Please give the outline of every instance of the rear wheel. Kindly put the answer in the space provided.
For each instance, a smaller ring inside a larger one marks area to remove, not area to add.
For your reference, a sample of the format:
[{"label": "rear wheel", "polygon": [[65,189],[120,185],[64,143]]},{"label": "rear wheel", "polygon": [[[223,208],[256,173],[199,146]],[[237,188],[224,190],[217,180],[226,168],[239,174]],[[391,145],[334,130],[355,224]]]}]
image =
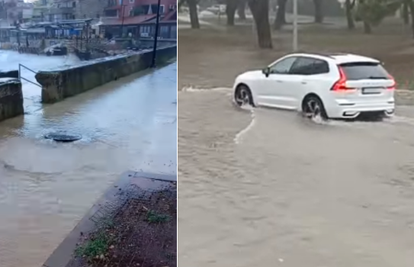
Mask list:
[{"label": "rear wheel", "polygon": [[312,95],[310,95],[305,98],[302,105],[302,110],[305,117],[312,119],[316,119],[320,118],[324,120],[328,119],[324,106],[322,102],[319,97]]},{"label": "rear wheel", "polygon": [[237,105],[240,106],[246,105],[250,105],[254,107],[254,104],[252,94],[250,88],[245,85],[238,85],[235,91],[234,99]]}]

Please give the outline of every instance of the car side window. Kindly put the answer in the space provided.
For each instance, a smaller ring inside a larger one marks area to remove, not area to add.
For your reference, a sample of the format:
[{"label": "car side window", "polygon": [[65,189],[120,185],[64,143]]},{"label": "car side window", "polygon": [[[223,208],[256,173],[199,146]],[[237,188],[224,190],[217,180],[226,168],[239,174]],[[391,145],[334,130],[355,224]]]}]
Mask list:
[{"label": "car side window", "polygon": [[313,74],[320,74],[329,73],[329,66],[328,62],[327,62],[323,60],[318,59],[314,59],[313,68]]},{"label": "car side window", "polygon": [[307,57],[300,57],[294,63],[290,71],[290,74],[301,75],[314,75],[318,74],[329,73],[329,66],[327,62],[323,60]]},{"label": "car side window", "polygon": [[295,61],[296,61],[297,57],[288,57],[276,63],[269,68],[270,72],[268,73],[273,74],[289,74],[289,72],[291,68]]}]

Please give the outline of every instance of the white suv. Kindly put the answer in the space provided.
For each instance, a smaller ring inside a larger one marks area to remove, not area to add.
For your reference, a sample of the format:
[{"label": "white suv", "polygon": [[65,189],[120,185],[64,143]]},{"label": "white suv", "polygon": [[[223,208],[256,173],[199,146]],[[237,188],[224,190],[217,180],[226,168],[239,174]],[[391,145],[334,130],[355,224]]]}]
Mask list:
[{"label": "white suv", "polygon": [[249,104],[253,106],[264,106],[302,111],[306,116],[311,117],[319,116],[323,118],[354,118],[363,113],[372,113],[390,115],[394,114],[394,92],[396,84],[394,79],[383,67],[380,61],[367,57],[356,55],[339,53],[335,54],[317,54],[299,53],[285,56],[274,62],[261,71],[250,71],[237,76],[234,86],[234,100],[237,105]]}]

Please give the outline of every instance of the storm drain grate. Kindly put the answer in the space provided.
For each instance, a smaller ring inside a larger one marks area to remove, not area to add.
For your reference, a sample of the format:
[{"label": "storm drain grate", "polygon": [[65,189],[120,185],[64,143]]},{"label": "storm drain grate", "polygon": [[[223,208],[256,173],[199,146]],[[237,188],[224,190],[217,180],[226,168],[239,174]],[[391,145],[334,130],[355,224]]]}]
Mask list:
[{"label": "storm drain grate", "polygon": [[81,135],[73,134],[58,132],[51,132],[53,133],[49,133],[44,136],[46,139],[50,139],[55,141],[58,142],[72,142],[80,140],[82,137]]}]

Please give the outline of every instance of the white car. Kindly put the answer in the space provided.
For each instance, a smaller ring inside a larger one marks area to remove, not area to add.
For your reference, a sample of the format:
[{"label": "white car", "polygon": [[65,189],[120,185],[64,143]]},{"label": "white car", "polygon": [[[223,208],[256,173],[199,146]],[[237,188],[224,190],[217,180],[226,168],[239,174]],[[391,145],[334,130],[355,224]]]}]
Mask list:
[{"label": "white car", "polygon": [[388,116],[394,114],[394,92],[396,84],[394,79],[384,68],[382,63],[375,59],[363,56],[342,53],[328,54],[297,53],[285,56],[275,61],[263,70],[251,71],[242,74],[237,77],[234,84],[234,102],[240,106],[246,104],[254,106],[262,106],[301,111],[308,117],[334,118],[339,119],[354,118],[363,113],[374,113]]}]

